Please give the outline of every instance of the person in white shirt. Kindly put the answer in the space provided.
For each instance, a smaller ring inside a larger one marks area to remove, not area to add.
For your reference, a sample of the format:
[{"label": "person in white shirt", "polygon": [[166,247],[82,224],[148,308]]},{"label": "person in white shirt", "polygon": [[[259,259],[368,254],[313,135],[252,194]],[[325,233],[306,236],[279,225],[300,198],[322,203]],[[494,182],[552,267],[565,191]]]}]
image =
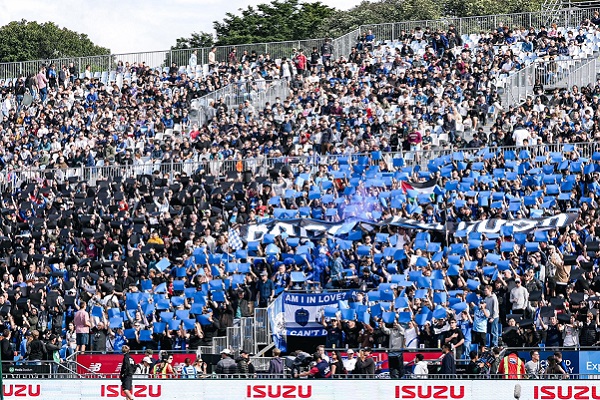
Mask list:
[{"label": "person in white shirt", "polygon": [[354,371],[357,359],[356,360],[355,354],[353,349],[348,349],[347,354],[347,358],[343,360],[343,363],[344,367],[348,373],[349,374],[351,374],[353,370]]},{"label": "person in white shirt", "polygon": [[428,377],[428,364],[425,360],[424,362],[424,358],[423,354],[419,353],[415,355],[415,364],[413,372],[413,374],[415,378],[422,379],[427,379]]},{"label": "person in white shirt", "polygon": [[529,379],[539,379],[542,374],[543,370],[541,366],[540,359],[540,353],[536,350],[530,351],[531,360],[525,364],[525,368]]},{"label": "person in white shirt", "polygon": [[525,139],[529,139],[530,138],[530,134],[528,130],[524,127],[520,127],[516,129],[515,129],[513,133],[513,138],[517,146],[521,147],[522,146]]},{"label": "person in white shirt", "polygon": [[518,275],[515,279],[515,287],[511,290],[510,295],[510,301],[512,304],[512,309],[513,313],[523,314],[528,304],[529,293],[527,289],[521,285],[521,280]]}]

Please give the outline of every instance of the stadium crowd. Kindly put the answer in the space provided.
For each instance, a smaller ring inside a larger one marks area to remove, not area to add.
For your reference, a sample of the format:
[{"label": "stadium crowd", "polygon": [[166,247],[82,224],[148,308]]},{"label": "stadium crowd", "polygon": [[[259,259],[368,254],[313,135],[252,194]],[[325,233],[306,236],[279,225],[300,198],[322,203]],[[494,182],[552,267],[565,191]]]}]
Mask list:
[{"label": "stadium crowd", "polygon": [[[271,60],[268,55],[246,54],[211,63],[208,74],[189,76],[175,65],[167,74],[143,65],[129,65],[132,82],[104,85],[91,75],[80,79],[69,75],[69,65],[52,74],[53,66],[3,87],[0,162],[5,177],[44,167],[45,171],[5,189],[0,198],[2,295],[0,299],[0,319],[4,325],[1,359],[55,360],[78,350],[118,352],[125,343],[132,349],[193,350],[224,334],[237,318],[251,316],[255,307],[265,308],[282,290],[357,289],[352,307],[324,317],[327,347],[436,347],[449,342],[460,357],[470,352],[470,344],[520,346],[592,346],[598,344],[598,240],[597,197],[600,154],[589,146],[571,144],[596,140],[600,86],[543,92],[514,108],[500,104],[496,83],[534,58],[576,57],[596,35],[596,20],[582,22],[582,30],[500,28],[465,42],[452,25],[445,33],[425,28],[403,33],[393,45],[379,44],[371,32],[361,37],[349,56],[333,59],[329,43],[307,55],[300,48],[289,59]],[[225,84],[252,86],[284,79],[289,82],[290,95],[257,110],[249,100],[233,108],[219,101],[212,105],[210,122],[198,127],[189,116],[192,101]],[[60,172],[79,166],[141,165],[152,162],[150,172],[136,175],[106,174],[89,183],[85,176],[65,178]],[[551,225],[509,226],[477,230],[476,221],[535,219],[557,217]],[[347,222],[353,226],[324,234],[296,221],[308,218],[329,227]],[[200,161],[199,169],[166,174],[161,164]],[[225,176],[201,162],[235,160],[237,168]],[[266,171],[252,168],[262,156],[277,160]],[[309,156],[313,163],[285,163],[292,156]],[[448,149],[447,155],[427,160],[434,147]],[[287,218],[305,230],[280,229]],[[515,150],[497,150],[511,144]],[[160,135],[171,128],[174,135]]]}]

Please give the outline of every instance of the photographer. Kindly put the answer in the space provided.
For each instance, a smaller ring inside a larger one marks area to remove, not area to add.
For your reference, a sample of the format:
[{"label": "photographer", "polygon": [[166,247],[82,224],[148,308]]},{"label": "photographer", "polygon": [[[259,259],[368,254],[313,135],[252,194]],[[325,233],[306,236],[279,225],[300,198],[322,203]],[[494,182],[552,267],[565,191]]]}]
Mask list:
[{"label": "photographer", "polygon": [[309,354],[299,350],[295,351],[296,355],[292,362],[290,369],[290,378],[297,379],[301,377],[302,369],[308,367],[313,360]]},{"label": "photographer", "polygon": [[313,357],[316,361],[309,371],[302,372],[297,376],[302,377],[307,377],[315,379],[331,378],[332,375],[329,363],[323,359],[320,352],[314,352]]}]

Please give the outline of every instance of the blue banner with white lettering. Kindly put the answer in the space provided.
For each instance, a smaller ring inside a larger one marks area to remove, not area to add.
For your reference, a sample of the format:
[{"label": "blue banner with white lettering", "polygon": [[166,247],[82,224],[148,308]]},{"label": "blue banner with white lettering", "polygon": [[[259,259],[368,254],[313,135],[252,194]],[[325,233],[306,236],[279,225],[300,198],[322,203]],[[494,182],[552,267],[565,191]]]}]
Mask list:
[{"label": "blue banner with white lettering", "polygon": [[286,328],[283,304],[283,295],[279,295],[268,307],[268,315],[270,327],[272,334],[272,339],[276,348],[277,348],[284,352],[287,352],[286,333]]},{"label": "blue banner with white lettering", "polygon": [[321,323],[322,319],[325,314],[324,309],[329,306],[336,306],[341,302],[346,302],[355,296],[355,290],[335,293],[304,294],[298,293],[284,293],[279,297],[283,297],[283,309],[285,320],[285,331],[286,335],[295,336],[325,336],[327,333]]},{"label": "blue banner with white lettering", "polygon": [[583,375],[594,374],[600,374],[600,351],[579,351],[579,373]]},{"label": "blue banner with white lettering", "polygon": [[[572,351],[562,351],[563,363],[562,363],[565,368],[565,371],[569,374],[575,374],[586,373],[580,371],[581,359],[581,354],[586,352]],[[554,355],[554,351],[546,351],[543,350],[539,351],[540,357],[540,364],[542,369],[545,369],[547,366],[547,358]],[[528,362],[531,358],[529,352],[523,351],[519,353],[519,357]]]}]

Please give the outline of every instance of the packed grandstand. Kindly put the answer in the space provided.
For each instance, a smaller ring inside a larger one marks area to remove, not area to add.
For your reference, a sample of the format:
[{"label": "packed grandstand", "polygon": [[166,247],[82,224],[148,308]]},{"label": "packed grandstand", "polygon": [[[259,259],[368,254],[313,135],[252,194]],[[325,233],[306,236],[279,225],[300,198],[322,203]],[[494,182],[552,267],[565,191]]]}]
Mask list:
[{"label": "packed grandstand", "polygon": [[[483,346],[574,348],[598,345],[600,233],[598,222],[600,85],[561,87],[559,65],[598,56],[598,13],[571,26],[500,27],[469,35],[452,26],[442,31],[425,26],[400,33],[393,41],[382,41],[371,32],[359,36],[349,54],[336,54],[329,41],[314,49],[293,49],[288,58],[272,59],[269,55],[235,51],[197,67],[195,52],[187,66],[154,67],[144,63],[120,64],[115,70],[96,75],[84,66],[44,64],[29,75],[7,79],[2,87],[1,206],[0,270],[3,274],[0,319],[3,325],[2,360],[24,361],[61,360],[77,352],[119,353],[126,343],[134,350],[196,351],[259,309],[265,309],[284,293],[352,293],[351,297],[319,310],[326,348],[433,349],[450,342],[458,359]],[[536,61],[550,67],[531,77],[536,93],[515,104],[502,103],[503,81]]]}]

